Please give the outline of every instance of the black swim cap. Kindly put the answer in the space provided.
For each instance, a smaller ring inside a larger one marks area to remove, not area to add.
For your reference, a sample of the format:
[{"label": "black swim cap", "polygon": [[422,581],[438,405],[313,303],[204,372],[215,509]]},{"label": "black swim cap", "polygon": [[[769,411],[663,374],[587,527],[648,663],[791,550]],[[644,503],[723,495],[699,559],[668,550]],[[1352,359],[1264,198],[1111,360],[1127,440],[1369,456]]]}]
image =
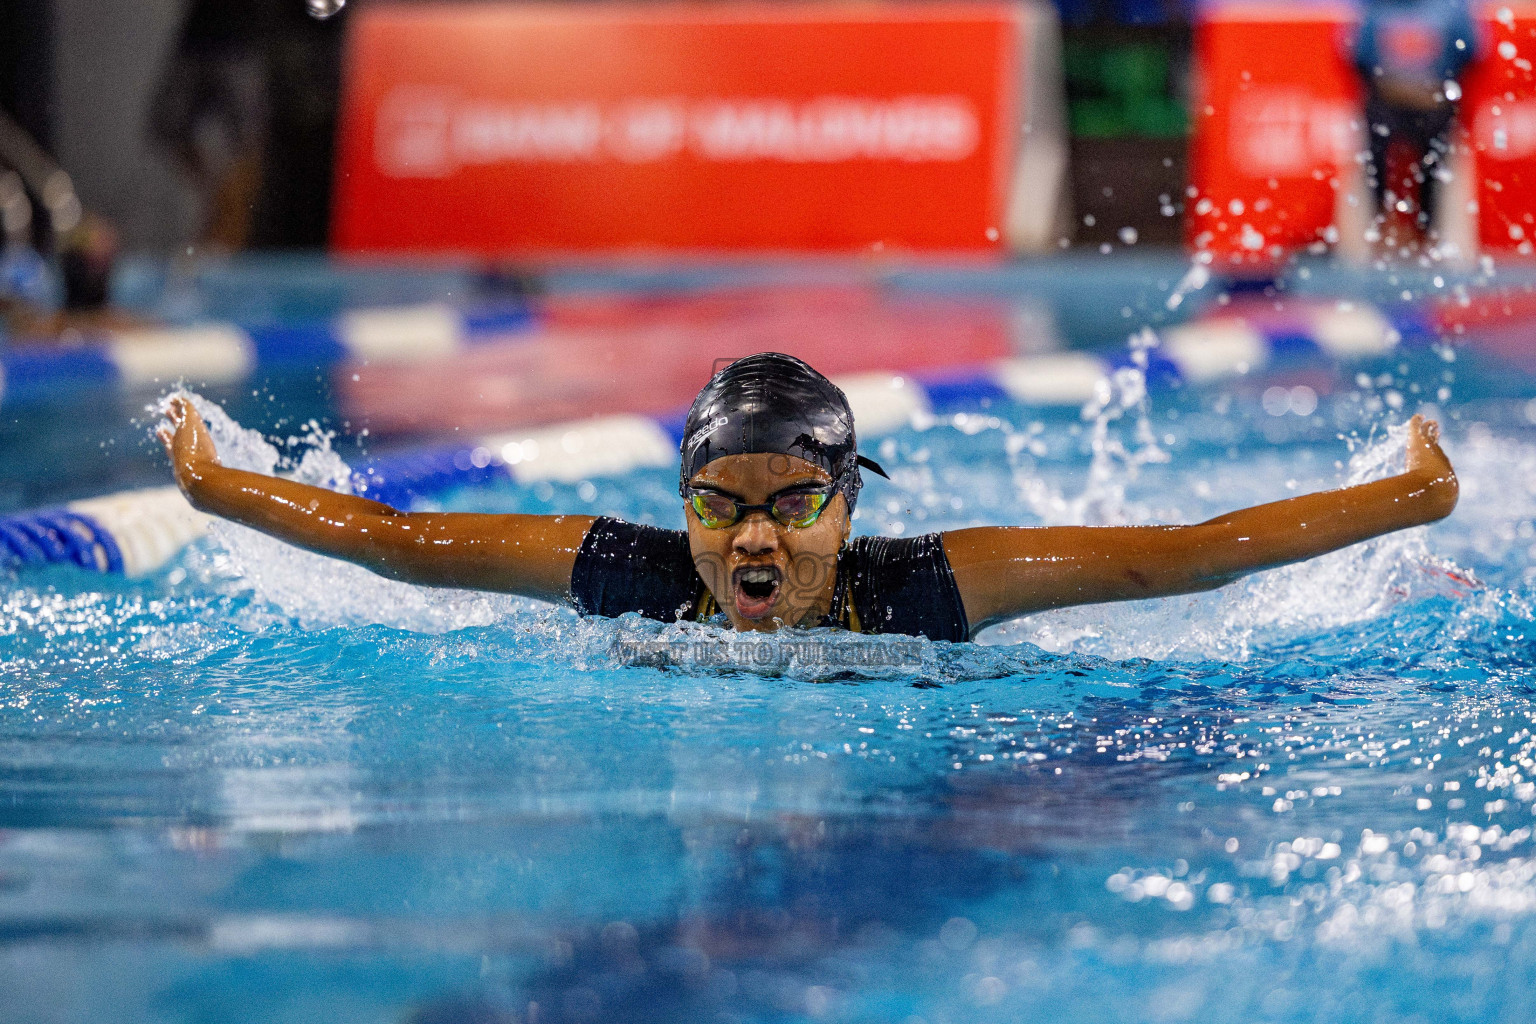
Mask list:
[{"label": "black swim cap", "polygon": [[766,352],[739,359],[717,372],[697,397],[686,419],[681,446],[680,493],[686,496],[688,483],[697,472],[719,457],[762,452],[796,456],[824,469],[832,477],[834,490],[843,495],[849,512],[853,511],[861,485],[860,464],[885,477],[879,465],[857,454],[853,415],[845,395],[831,381],[801,360],[783,353]]}]

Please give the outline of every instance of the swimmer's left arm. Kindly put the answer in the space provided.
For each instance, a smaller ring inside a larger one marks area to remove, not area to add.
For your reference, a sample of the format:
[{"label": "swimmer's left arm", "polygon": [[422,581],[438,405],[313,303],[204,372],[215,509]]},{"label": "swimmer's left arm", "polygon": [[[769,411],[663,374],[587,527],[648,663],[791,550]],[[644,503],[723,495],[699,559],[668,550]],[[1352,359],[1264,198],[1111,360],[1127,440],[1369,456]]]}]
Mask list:
[{"label": "swimmer's left arm", "polygon": [[1455,473],[1438,444],[1438,425],[1415,415],[1410,425],[1407,472],[1371,483],[1269,503],[1189,526],[981,528],[947,532],[943,542],[972,628],[1047,609],[1082,604],[1160,597],[1215,589],[1251,573],[1297,562],[1390,532],[1435,521],[1449,515],[1459,497]]}]

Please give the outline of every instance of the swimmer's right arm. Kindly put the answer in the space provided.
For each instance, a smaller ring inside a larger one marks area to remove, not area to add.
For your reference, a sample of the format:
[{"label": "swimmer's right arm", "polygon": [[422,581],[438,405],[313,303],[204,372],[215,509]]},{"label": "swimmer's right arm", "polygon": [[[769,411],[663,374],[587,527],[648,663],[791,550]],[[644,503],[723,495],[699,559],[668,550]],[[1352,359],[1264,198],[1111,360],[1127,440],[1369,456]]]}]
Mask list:
[{"label": "swimmer's right arm", "polygon": [[193,507],[241,524],[307,550],[353,562],[386,577],[415,584],[506,592],[552,601],[569,601],[571,574],[578,548],[594,519],[589,516],[561,516],[434,513],[404,513],[376,501],[221,465],[206,426],[190,403],[179,397],[171,399],[166,413],[172,425],[157,432],[169,453],[177,482]]}]

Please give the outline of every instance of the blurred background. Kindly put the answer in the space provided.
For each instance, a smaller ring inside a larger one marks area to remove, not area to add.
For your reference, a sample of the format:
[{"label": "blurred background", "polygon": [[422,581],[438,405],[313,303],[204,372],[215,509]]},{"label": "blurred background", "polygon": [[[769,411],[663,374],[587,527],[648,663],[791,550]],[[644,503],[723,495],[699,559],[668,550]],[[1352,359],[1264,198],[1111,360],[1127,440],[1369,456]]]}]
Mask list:
[{"label": "blurred background", "polygon": [[[323,249],[328,237],[333,152],[342,74],[343,44],[352,19],[366,14],[367,0],[353,0],[343,17],[315,18],[304,0],[108,0],[15,0],[5,6],[0,69],[0,106],[67,170],[85,205],[115,226],[121,246],[130,252],[167,252],[198,243],[241,249]],[[1078,203],[1103,215],[1079,233],[1083,242],[1114,241],[1114,227],[1137,225],[1150,244],[1179,244],[1179,221],[1159,216],[1159,194],[1177,195],[1184,185],[1193,4],[1184,0],[1061,0],[1055,7],[1064,49],[1055,60],[1070,110],[1071,190]],[[1107,186],[1119,203],[1099,203]],[[1116,163],[1133,179],[1114,179]]]},{"label": "blurred background", "polygon": [[598,416],[630,415],[667,425],[721,359],[771,347],[800,354],[841,380],[911,382],[918,391],[885,411],[985,408],[994,396],[1068,408],[1091,400],[1102,373],[1139,353],[1152,385],[1224,380],[1262,394],[1277,386],[1271,375],[1475,335],[1499,358],[1521,363],[1536,192],[1536,87],[1522,49],[1536,25],[1536,8],[1423,0],[1366,4],[1093,0],[875,3],[523,4],[492,0],[10,0],[0,12],[0,446],[0,511],[166,481],[145,427],[149,401],[180,382],[210,394],[249,425],[279,431],[314,421],[356,461],[456,439],[449,461],[504,469],[505,433]]}]

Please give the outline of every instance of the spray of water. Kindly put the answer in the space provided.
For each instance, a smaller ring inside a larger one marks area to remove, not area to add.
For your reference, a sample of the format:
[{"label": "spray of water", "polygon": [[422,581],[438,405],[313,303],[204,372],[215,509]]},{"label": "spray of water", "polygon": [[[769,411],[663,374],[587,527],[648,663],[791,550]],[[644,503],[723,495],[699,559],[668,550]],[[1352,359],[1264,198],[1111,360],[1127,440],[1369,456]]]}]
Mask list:
[{"label": "spray of water", "polygon": [[1189,269],[1176,285],[1166,300],[1166,307],[1170,312],[1178,310],[1190,294],[1200,291],[1209,283],[1211,277],[1210,268],[1212,254],[1208,251],[1197,251],[1192,257]]},{"label": "spray of water", "polygon": [[[1215,592],[1119,605],[1070,608],[1029,616],[987,632],[987,642],[1030,642],[1048,650],[1087,653],[1116,658],[1212,657],[1245,661],[1258,639],[1322,633],[1381,616],[1398,604],[1439,594],[1459,595],[1477,586],[1470,573],[1431,555],[1424,527],[1393,534],[1293,566],[1265,572]],[[1062,494],[1025,470],[1017,475],[1022,498],[1045,525],[1115,525],[1153,521],[1152,509],[1127,500],[1125,491],[1144,465],[1170,459],[1152,436],[1145,387],[1146,354],[1156,341],[1146,333],[1133,340],[1133,363],[1102,384],[1100,394],[1082,410],[1091,423],[1092,462],[1082,491],[1074,496]],[[1354,452],[1340,485],[1349,486],[1401,472],[1407,427],[1399,424]]]},{"label": "spray of water", "polygon": [[1025,506],[1048,525],[1125,525],[1148,520],[1149,511],[1127,504],[1126,491],[1145,465],[1167,463],[1171,457],[1159,446],[1150,421],[1147,388],[1148,359],[1158,343],[1156,335],[1146,327],[1130,339],[1131,362],[1099,381],[1094,397],[1082,408],[1082,419],[1091,426],[1089,436],[1091,459],[1084,489],[1075,496],[1067,496],[1024,465],[1015,465],[1015,482]]},{"label": "spray of water", "polygon": [[[349,563],[307,552],[234,523],[216,519],[212,529],[214,544],[197,547],[188,557],[187,569],[209,584],[246,588],[257,599],[240,614],[247,628],[260,629],[276,621],[295,620],[307,628],[373,623],[421,632],[435,632],[507,622],[517,614],[550,609],[546,604],[508,596],[444,589],[428,589],[385,579]],[[304,450],[297,462],[286,458],[258,432],[243,428],[214,403],[190,392],[177,392],[191,402],[205,420],[224,466],[276,475],[342,493],[351,493],[351,470],[330,445],[330,438],[313,426],[294,442]]]}]

